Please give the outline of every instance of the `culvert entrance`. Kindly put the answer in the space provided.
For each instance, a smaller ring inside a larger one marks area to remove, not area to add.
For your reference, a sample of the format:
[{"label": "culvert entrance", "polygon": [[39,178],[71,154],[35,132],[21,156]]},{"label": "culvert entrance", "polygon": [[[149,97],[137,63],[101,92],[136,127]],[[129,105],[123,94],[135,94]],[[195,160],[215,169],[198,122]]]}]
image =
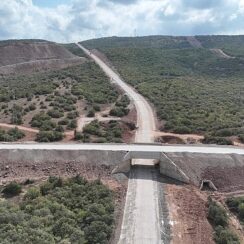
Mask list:
[{"label": "culvert entrance", "polygon": [[211,180],[207,180],[206,179],[202,180],[202,181],[200,185],[200,190],[203,191],[217,191],[217,189],[213,182]]}]

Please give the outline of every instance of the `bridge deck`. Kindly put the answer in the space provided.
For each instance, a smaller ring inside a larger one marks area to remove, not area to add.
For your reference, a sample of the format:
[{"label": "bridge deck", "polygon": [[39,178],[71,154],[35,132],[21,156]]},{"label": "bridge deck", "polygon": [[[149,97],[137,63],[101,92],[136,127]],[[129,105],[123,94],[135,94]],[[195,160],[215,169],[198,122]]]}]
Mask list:
[{"label": "bridge deck", "polygon": [[193,145],[171,145],[149,144],[100,144],[83,143],[81,144],[69,144],[47,143],[27,143],[23,144],[17,143],[2,143],[0,146],[0,150],[6,149],[10,149],[15,150],[13,149],[36,150],[90,150],[113,151],[117,151],[140,152],[181,152],[200,153],[223,154],[239,154],[244,155],[244,148],[229,146]]}]

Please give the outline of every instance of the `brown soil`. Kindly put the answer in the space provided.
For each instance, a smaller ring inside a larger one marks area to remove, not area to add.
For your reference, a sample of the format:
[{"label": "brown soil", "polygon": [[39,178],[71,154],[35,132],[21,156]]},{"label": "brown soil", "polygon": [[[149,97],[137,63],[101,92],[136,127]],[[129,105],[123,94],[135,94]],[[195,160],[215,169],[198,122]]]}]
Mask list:
[{"label": "brown soil", "polygon": [[185,141],[182,139],[178,137],[170,135],[165,135],[167,136],[163,136],[156,138],[155,142],[156,141],[157,142],[169,144],[185,144]]},{"label": "brown soil", "polygon": [[[159,131],[155,131],[155,137],[159,139],[156,140],[162,140],[161,138],[165,139],[166,142],[163,143],[172,143],[167,141],[167,136],[169,140],[170,137],[174,138],[175,141],[184,142],[180,144],[192,144],[201,143],[201,142],[204,138],[204,136],[195,134],[179,134],[168,132]],[[176,144],[178,144],[177,142]]]},{"label": "brown soil", "polygon": [[235,167],[222,168],[220,167],[209,167],[205,169],[202,175],[202,178],[207,178],[208,180],[212,180],[217,188],[218,189],[219,189],[223,192],[237,191],[244,190],[244,166],[237,166]]},{"label": "brown soil", "polygon": [[19,41],[13,41],[0,46],[0,74],[6,75],[11,74],[26,74],[30,73],[43,71],[52,69],[52,70],[65,68],[71,66],[80,64],[85,62],[87,58],[79,57],[74,55],[62,46],[55,43],[47,42],[41,42],[35,41],[31,42]]},{"label": "brown soil", "polygon": [[209,244],[214,244],[213,237],[213,230],[207,219],[207,195],[198,191],[195,187],[189,185],[185,186],[173,185],[167,185],[166,193],[167,191],[166,199],[168,203],[169,210],[170,220],[174,220],[171,222],[172,238],[171,244]]},{"label": "brown soil", "polygon": [[244,155],[230,154],[215,154],[193,153],[186,153],[166,153],[169,158],[190,178],[192,184],[199,187],[203,179],[204,180],[211,180],[220,192],[227,192],[240,190],[244,189]]},{"label": "brown soil", "polygon": [[14,75],[21,74],[25,74],[50,70],[54,70],[63,69],[72,66],[81,64],[85,62],[87,60],[84,58],[76,57],[74,58],[62,59],[58,59],[38,60],[32,61],[5,66],[0,67],[0,74],[7,75],[11,74]]},{"label": "brown soil", "polygon": [[13,64],[26,62],[34,60],[62,59],[73,58],[76,56],[63,47],[62,46],[55,43],[47,42],[41,42],[35,41],[31,42],[19,41],[15,41],[17,42],[12,42],[5,45],[0,46],[0,66],[12,65]]}]

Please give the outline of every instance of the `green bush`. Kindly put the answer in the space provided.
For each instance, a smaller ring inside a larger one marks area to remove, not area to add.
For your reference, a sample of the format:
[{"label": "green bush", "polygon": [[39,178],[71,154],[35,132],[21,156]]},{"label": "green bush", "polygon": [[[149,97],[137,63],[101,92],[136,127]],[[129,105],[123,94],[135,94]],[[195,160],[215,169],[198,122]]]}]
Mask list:
[{"label": "green bush", "polygon": [[64,137],[63,133],[56,131],[40,131],[37,135],[36,137],[36,141],[41,142],[50,142],[59,141],[63,139]]},{"label": "green bush", "polygon": [[16,127],[7,131],[1,130],[0,128],[0,141],[10,142],[15,141],[16,141],[23,138],[25,135],[25,133],[21,131]]},{"label": "green bush", "polygon": [[60,118],[64,116],[64,113],[56,109],[51,109],[53,110],[49,110],[47,113],[50,117],[55,118]]},{"label": "green bush", "polygon": [[4,187],[2,191],[3,194],[7,197],[12,197],[20,194],[22,190],[22,189],[21,185],[14,181],[12,182],[11,182]]},{"label": "green bush", "polygon": [[227,139],[223,137],[206,136],[205,136],[202,142],[207,144],[211,144],[226,145],[233,145],[232,141],[229,139]]},{"label": "green bush", "polygon": [[244,134],[240,134],[242,135],[239,135],[239,139],[243,144],[244,142]]},{"label": "green bush", "polygon": [[18,125],[23,123],[22,118],[23,114],[23,110],[22,107],[18,106],[19,105],[14,104],[11,110],[12,114],[11,115],[11,123],[14,124],[18,124]]},{"label": "green bush", "polygon": [[88,117],[94,117],[95,115],[95,111],[92,109],[88,111],[87,116]]},{"label": "green bush", "polygon": [[210,201],[209,204],[208,214],[208,218],[213,225],[216,226],[221,225],[219,226],[226,227],[228,224],[228,218],[226,212],[223,208],[213,201]]},{"label": "green bush", "polygon": [[74,119],[70,121],[67,126],[67,129],[75,129],[77,126],[77,121],[78,120]]},{"label": "green bush", "polygon": [[66,125],[70,122],[69,121],[66,117],[65,119],[59,121],[58,124],[61,125]]},{"label": "green bush", "polygon": [[40,189],[35,187],[31,187],[31,189],[30,187],[24,197],[26,200],[33,200],[40,196]]},{"label": "green bush", "polygon": [[240,244],[240,241],[237,235],[230,230],[226,229],[221,226],[218,226],[215,228],[215,232],[214,239],[216,243],[217,244]]},{"label": "green bush", "polygon": [[129,113],[129,109],[121,107],[113,107],[115,108],[111,109],[109,114],[112,116],[122,117],[127,115]]},{"label": "green bush", "polygon": [[238,207],[239,219],[240,217],[241,221],[244,221],[244,202],[242,203],[240,203]]},{"label": "green bush", "polygon": [[28,108],[29,108],[30,111],[32,111],[36,109],[36,105],[34,104],[30,104]]},{"label": "green bush", "polygon": [[78,117],[79,115],[77,111],[73,112],[69,112],[67,115],[67,118],[70,119],[74,119]]}]

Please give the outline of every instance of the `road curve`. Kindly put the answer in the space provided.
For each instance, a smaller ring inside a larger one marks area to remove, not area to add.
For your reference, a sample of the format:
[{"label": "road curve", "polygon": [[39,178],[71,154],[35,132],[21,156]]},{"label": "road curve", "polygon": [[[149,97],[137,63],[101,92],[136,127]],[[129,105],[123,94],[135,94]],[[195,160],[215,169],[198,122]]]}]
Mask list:
[{"label": "road curve", "polygon": [[[135,171],[137,178],[131,173],[129,178],[124,213],[120,236],[119,244],[142,244],[161,243],[160,228],[161,219],[159,219],[158,192],[158,185],[157,181],[153,181],[154,176],[151,170],[146,171],[140,168]],[[137,92],[130,86],[123,81],[114,71],[99,58],[81,45],[77,44],[80,48],[98,64],[111,80],[113,82],[117,84],[129,97],[135,105],[137,113],[137,129],[135,137],[135,142],[154,142],[154,132],[156,128],[154,115],[151,107],[144,97]],[[154,160],[142,160],[138,159],[133,161],[133,164],[141,164],[154,165]],[[147,204],[144,203],[146,199]]]}]

